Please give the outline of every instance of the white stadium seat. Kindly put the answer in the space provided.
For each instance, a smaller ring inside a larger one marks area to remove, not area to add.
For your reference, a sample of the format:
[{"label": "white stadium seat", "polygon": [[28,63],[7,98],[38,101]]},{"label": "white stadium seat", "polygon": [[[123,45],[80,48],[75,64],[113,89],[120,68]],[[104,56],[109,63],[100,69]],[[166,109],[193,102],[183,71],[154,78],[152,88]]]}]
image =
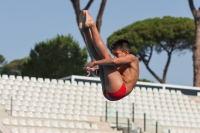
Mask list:
[{"label": "white stadium seat", "polygon": [[75,126],[73,122],[68,122],[67,125],[68,128],[75,128]]},{"label": "white stadium seat", "polygon": [[75,128],[80,129],[82,129],[83,128],[82,123],[78,122],[75,124]]},{"label": "white stadium seat", "polygon": [[9,125],[10,124],[10,120],[8,118],[4,118],[2,121],[3,124],[5,125]]},{"label": "white stadium seat", "polygon": [[91,128],[97,130],[98,128],[97,124],[93,123],[91,124]]},{"label": "white stadium seat", "polygon": [[8,75],[4,74],[3,74],[1,78],[4,79],[8,79],[9,78]]},{"label": "white stadium seat", "polygon": [[15,75],[9,75],[9,79],[15,80]]},{"label": "white stadium seat", "polygon": [[18,128],[14,127],[11,129],[11,133],[19,133],[19,132]]}]

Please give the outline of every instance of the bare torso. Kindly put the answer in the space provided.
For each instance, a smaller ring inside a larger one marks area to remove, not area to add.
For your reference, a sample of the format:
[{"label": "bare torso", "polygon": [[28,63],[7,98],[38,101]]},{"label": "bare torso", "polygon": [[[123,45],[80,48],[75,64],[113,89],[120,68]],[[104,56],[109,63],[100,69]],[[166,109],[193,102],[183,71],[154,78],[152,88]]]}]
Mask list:
[{"label": "bare torso", "polygon": [[138,79],[139,75],[139,65],[138,60],[137,62],[133,62],[129,64],[124,64],[116,66],[117,68],[117,69],[121,75],[122,77],[122,79],[126,85],[127,89],[126,92],[127,90],[127,95],[130,94],[134,87]]}]

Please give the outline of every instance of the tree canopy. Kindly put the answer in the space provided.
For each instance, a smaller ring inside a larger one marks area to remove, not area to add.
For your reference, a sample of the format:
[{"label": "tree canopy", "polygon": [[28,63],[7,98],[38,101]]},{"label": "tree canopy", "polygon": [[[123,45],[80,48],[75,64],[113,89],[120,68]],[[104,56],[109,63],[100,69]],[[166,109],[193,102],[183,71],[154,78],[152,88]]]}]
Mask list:
[{"label": "tree canopy", "polygon": [[153,83],[154,82],[147,79],[143,78],[145,79],[138,79],[138,81],[145,82],[149,82]]},{"label": "tree canopy", "polygon": [[24,66],[22,70],[22,75],[25,76],[40,77],[53,79],[51,78],[60,78],[65,76],[74,75],[81,75],[85,74],[85,66],[87,62],[87,52],[86,48],[81,49],[77,41],[73,39],[74,38],[70,35],[66,36],[60,35],[62,36],[58,35],[58,36],[50,40],[48,40],[44,42],[36,43],[35,48],[30,51],[30,55],[26,62],[25,61]]},{"label": "tree canopy", "polygon": [[[165,83],[166,81],[166,77],[168,68],[171,60],[172,54],[174,52],[180,52],[187,49],[191,49],[192,45],[194,42],[194,32],[195,26],[193,20],[189,18],[174,17],[168,16],[166,16],[162,18],[152,18],[141,21],[138,21],[127,26],[115,32],[107,38],[107,44],[108,46],[117,39],[123,38],[128,40],[131,44],[131,48],[133,53],[137,56],[139,60],[143,62],[149,72],[161,83]],[[159,77],[153,70],[149,65],[152,56],[154,50],[158,54],[164,51],[167,52],[168,57],[164,68],[162,77]]]},{"label": "tree canopy", "polygon": [[16,76],[21,75],[22,67],[23,69],[23,64],[26,59],[25,58],[23,59],[18,59],[14,60],[7,64],[3,65],[1,72],[1,74],[14,75]]},{"label": "tree canopy", "polygon": [[0,54],[0,74],[1,74],[3,63],[4,65],[5,60],[4,56]]},{"label": "tree canopy", "polygon": [[5,62],[5,57],[4,56],[0,54],[0,65],[3,66],[4,65],[6,61]]}]

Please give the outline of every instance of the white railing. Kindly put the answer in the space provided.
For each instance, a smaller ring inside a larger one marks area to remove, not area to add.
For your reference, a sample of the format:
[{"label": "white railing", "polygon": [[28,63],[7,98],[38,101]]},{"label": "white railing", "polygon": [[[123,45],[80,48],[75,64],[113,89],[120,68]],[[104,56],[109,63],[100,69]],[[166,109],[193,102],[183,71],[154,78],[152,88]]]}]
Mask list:
[{"label": "white railing", "polygon": [[[185,90],[183,89],[188,90],[193,90],[200,91],[200,87],[184,86],[180,85],[164,84],[158,83],[142,82],[139,81],[135,84],[141,86],[155,87],[164,89],[169,88],[181,89]],[[60,79],[65,80],[70,80],[71,82],[71,83],[77,80],[88,80],[92,82],[93,81],[99,82],[100,80],[100,78],[96,77],[81,76],[75,75],[70,75],[72,76],[68,76]]]},{"label": "white railing", "polygon": [[[138,81],[136,84],[136,86],[139,85],[137,86],[142,86],[153,87],[165,89],[167,88],[167,89],[171,88],[184,90],[190,90],[199,91],[200,93],[200,87],[185,86],[179,85],[165,84],[157,83],[141,82]],[[78,81],[82,81],[80,80],[85,81],[96,82],[100,82],[100,78],[98,77],[92,77],[84,76],[73,75],[65,77],[58,79],[59,80],[70,80],[71,82],[71,83],[78,80]],[[13,79],[15,78],[14,75],[9,76],[7,75],[0,75],[0,78],[7,78],[5,79],[9,78]],[[17,79],[20,78],[22,81],[23,77],[22,76],[18,76]],[[32,78],[34,77],[30,77],[30,79]]]}]

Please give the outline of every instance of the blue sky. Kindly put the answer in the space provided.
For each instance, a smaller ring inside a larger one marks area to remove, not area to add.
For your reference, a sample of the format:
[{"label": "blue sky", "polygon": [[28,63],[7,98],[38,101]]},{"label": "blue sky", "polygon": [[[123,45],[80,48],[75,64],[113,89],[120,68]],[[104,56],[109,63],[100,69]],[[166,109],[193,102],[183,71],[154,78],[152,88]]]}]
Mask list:
[{"label": "blue sky", "polygon": [[[74,10],[70,1],[71,0],[61,0],[57,1],[53,0],[38,0],[32,1],[22,0],[18,1],[10,0],[1,0],[0,9],[0,16],[1,20],[0,25],[0,52],[9,62],[15,59],[20,59],[29,55],[31,49],[33,49],[36,43],[50,39],[59,34],[66,35],[71,34],[79,43],[82,48],[85,45],[77,27]],[[103,16],[103,21],[100,34],[105,43],[108,36],[112,34],[113,32],[134,22],[139,20],[143,20],[148,18],[168,16],[185,17],[193,18],[188,5],[188,0],[153,0],[149,1],[141,0],[108,0],[105,9]],[[172,59],[167,75],[167,84],[171,84],[193,86],[193,80],[192,53],[186,50],[185,54],[179,56],[174,52]],[[166,53],[163,53],[159,55],[154,54],[150,66],[159,76],[162,76],[163,68],[167,58]],[[155,78],[147,71],[143,63],[140,63],[140,78],[145,78],[157,83]],[[96,19],[101,0],[98,1],[94,1],[89,10],[94,19]],[[197,10],[200,5],[200,0],[194,0],[194,4]],[[85,7],[87,0],[81,0],[81,8]]]}]

